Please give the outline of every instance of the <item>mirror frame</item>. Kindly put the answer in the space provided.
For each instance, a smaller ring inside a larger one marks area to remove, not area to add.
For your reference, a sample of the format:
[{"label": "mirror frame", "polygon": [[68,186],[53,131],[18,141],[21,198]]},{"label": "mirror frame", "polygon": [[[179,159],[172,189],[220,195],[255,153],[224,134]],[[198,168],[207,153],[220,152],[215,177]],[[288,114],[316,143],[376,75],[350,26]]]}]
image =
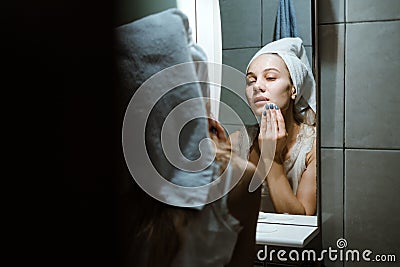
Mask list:
[{"label": "mirror frame", "polygon": [[[264,223],[259,220],[257,224],[256,241],[257,245],[272,245],[303,248],[307,246],[315,237],[319,235],[321,231],[322,221],[321,196],[321,138],[321,129],[320,124],[321,120],[320,109],[320,69],[318,40],[319,36],[318,29],[318,0],[313,0],[311,3],[311,23],[312,45],[312,69],[316,84],[316,94],[317,108],[316,121],[317,137],[316,144],[317,170],[316,174],[317,184],[317,198],[316,225],[310,225],[308,221],[301,221],[311,216],[300,216],[296,224],[289,225],[294,222],[280,222],[277,220],[273,223]],[[292,233],[296,232],[297,238],[293,238],[293,234],[285,234],[289,232]],[[272,229],[275,227],[282,227],[282,229]],[[278,214],[282,216],[289,216],[287,215]],[[296,215],[288,215],[292,217]]]},{"label": "mirror frame", "polygon": [[320,79],[320,73],[319,50],[319,29],[318,25],[319,21],[318,9],[318,0],[313,0],[311,3],[312,23],[311,24],[313,53],[312,54],[312,65],[316,87],[317,116],[316,117],[317,122],[316,126],[317,130],[316,142],[317,164],[317,225],[319,228],[322,224],[321,194],[322,190],[321,189],[321,140],[321,116]]},{"label": "mirror frame", "polygon": [[[273,223],[295,225],[319,227],[322,225],[321,198],[321,143],[320,139],[321,135],[320,124],[321,120],[320,111],[320,72],[318,38],[319,38],[318,27],[318,0],[313,0],[311,3],[311,28],[312,50],[312,61],[311,65],[316,85],[316,100],[317,104],[316,125],[317,132],[316,137],[316,147],[317,169],[316,175],[317,183],[317,192],[316,196],[317,208],[316,215],[312,216],[300,215],[292,215],[286,214],[268,213],[260,214],[260,217],[267,214],[271,214],[271,220],[268,222]],[[315,217],[317,219],[308,219],[305,217]],[[290,216],[287,220],[282,216]]]},{"label": "mirror frame", "polygon": [[[271,213],[270,217],[274,219],[274,223],[309,226],[314,226],[318,227],[322,225],[321,200],[321,146],[320,138],[321,134],[320,125],[320,79],[318,31],[318,0],[314,0],[310,2],[311,8],[311,24],[310,30],[312,46],[311,65],[316,85],[316,99],[317,103],[316,126],[317,131],[316,138],[316,142],[317,146],[316,150],[317,166],[316,178],[317,182],[317,189],[316,198],[317,206],[316,215],[311,216],[301,215],[294,215]],[[208,56],[220,63],[222,63],[222,27],[221,18],[217,19],[215,17],[215,13],[213,20],[210,25],[217,22],[219,25],[209,26],[209,24],[206,28],[219,28],[218,34],[220,34],[219,38],[215,32],[212,38],[213,42],[218,44],[213,46],[213,45],[206,42],[203,43],[198,37],[198,31],[202,32],[199,26],[198,15],[199,10],[196,8],[198,4],[196,0],[189,1],[181,0],[177,0],[178,8],[182,9],[188,16],[193,25],[194,30],[193,34],[196,42],[205,47],[209,55]],[[217,12],[220,13],[220,2],[216,0],[217,4],[209,2],[213,0],[209,0],[203,4],[214,5],[213,9],[213,13]],[[219,114],[219,107],[214,107],[214,114]],[[221,89],[218,90],[219,96],[217,97],[213,97],[219,100]],[[205,30],[203,37],[208,33]],[[221,50],[219,55],[217,48]],[[219,9],[214,6],[219,5]],[[209,45],[212,49],[207,49]]]}]

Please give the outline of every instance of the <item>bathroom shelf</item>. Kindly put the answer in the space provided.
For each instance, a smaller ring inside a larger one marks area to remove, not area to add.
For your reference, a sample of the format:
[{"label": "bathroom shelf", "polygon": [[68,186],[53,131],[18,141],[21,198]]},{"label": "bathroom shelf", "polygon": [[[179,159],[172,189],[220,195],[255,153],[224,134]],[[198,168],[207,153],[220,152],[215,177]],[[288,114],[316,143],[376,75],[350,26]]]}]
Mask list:
[{"label": "bathroom shelf", "polygon": [[256,232],[256,243],[259,245],[268,245],[303,248],[320,232],[317,224],[316,216],[306,216],[282,214],[266,213],[260,212]]}]

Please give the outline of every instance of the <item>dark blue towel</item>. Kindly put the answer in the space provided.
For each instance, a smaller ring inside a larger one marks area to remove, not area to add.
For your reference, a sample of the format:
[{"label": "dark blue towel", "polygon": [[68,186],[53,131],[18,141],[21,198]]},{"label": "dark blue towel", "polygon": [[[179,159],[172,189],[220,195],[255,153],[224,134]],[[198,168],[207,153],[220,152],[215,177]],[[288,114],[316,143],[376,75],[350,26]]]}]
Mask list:
[{"label": "dark blue towel", "polygon": [[289,37],[298,37],[296,17],[295,12],[294,5],[292,0],[280,0],[276,19],[274,40],[278,40],[282,38]]}]

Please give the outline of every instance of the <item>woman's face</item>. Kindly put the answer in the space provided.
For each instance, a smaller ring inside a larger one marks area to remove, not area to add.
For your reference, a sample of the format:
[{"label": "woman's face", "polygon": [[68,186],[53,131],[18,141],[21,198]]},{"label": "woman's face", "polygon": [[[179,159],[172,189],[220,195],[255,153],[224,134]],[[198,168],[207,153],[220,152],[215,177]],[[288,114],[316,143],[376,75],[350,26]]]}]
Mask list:
[{"label": "woman's face", "polygon": [[262,54],[253,61],[249,67],[246,77],[246,96],[251,108],[256,115],[261,116],[261,115],[266,104],[272,103],[277,105],[283,112],[287,110],[290,104],[291,99],[295,98],[295,91],[291,81],[289,72],[284,62],[281,57],[275,54]]}]

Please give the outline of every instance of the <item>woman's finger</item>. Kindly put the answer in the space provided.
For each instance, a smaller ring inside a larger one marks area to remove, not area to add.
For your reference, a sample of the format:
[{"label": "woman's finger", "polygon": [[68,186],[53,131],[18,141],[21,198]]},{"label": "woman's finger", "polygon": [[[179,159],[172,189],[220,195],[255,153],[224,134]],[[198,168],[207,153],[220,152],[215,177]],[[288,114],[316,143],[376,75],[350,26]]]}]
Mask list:
[{"label": "woman's finger", "polygon": [[277,136],[278,129],[278,125],[276,113],[275,109],[276,105],[270,105],[271,121],[271,133],[274,138],[278,137]]},{"label": "woman's finger", "polygon": [[280,109],[279,110],[279,106],[275,111],[276,111],[277,120],[278,130],[278,137],[283,138],[281,137],[285,137],[287,133],[286,134],[286,129],[284,119]]},{"label": "woman's finger", "polygon": [[271,116],[271,108],[270,104],[267,104],[266,107],[266,111],[267,115],[266,116],[267,122],[266,129],[266,133],[270,136],[272,131]]},{"label": "woman's finger", "polygon": [[[276,141],[273,140],[272,127],[273,127],[271,118],[271,114],[273,110],[270,108],[269,104],[266,104],[264,112],[263,110],[262,122],[262,126],[260,126],[260,132],[262,128],[266,130],[263,131],[263,135],[260,135],[262,139],[258,139],[262,141],[259,143],[260,147],[260,158],[264,163],[268,162],[272,162],[273,158],[274,158],[275,152]],[[270,166],[269,163],[268,166]]]},{"label": "woman's finger", "polygon": [[215,123],[214,126],[217,132],[217,135],[218,139],[224,142],[225,142],[229,139],[228,138],[224,129],[221,124],[217,121],[215,119]]},{"label": "woman's finger", "polygon": [[261,136],[264,136],[266,132],[267,128],[267,111],[268,110],[264,109],[261,117],[260,128],[260,132]]}]

